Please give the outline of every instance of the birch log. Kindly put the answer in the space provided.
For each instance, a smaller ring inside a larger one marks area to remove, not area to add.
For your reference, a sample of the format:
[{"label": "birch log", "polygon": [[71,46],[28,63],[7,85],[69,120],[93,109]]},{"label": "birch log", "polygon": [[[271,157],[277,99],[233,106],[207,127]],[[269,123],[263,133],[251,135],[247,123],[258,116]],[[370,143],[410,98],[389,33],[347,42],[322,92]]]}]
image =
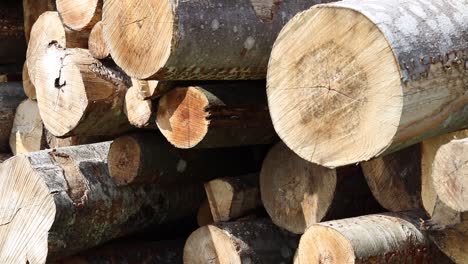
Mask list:
[{"label": "birch log", "polygon": [[9,142],[10,134],[12,129],[15,116],[16,109],[21,102],[25,99],[23,88],[19,82],[4,82],[0,84],[0,152],[5,152],[10,151],[9,146]]},{"label": "birch log", "polygon": [[196,212],[200,204],[203,193],[201,186],[188,185],[175,189],[161,189],[153,184],[139,187],[116,187],[109,175],[106,161],[110,142],[91,145],[78,146],[54,150],[50,150],[18,155],[1,164],[0,176],[4,179],[0,182],[1,197],[0,226],[0,263],[43,263],[90,248],[117,237],[123,236],[151,225],[182,218]]},{"label": "birch log", "polygon": [[32,28],[34,24],[41,14],[47,11],[52,11],[56,8],[55,4],[55,0],[23,0],[23,7],[24,27],[24,31],[25,37],[27,42],[29,42],[30,34]]},{"label": "birch log", "polygon": [[216,80],[265,79],[266,68],[272,45],[279,31],[292,16],[316,3],[331,2],[326,0],[294,0],[282,1],[260,0],[247,0],[233,1],[225,0],[189,1],[153,0],[147,1],[112,0],[105,1],[103,11],[104,35],[112,56],[118,65],[131,76],[143,79],[172,80]]},{"label": "birch log", "polygon": [[171,144],[179,148],[211,148],[274,143],[277,139],[269,114],[265,91],[263,82],[236,82],[174,88],[160,99],[157,116],[157,124],[161,132]]},{"label": "birch log", "polygon": [[21,2],[16,0],[1,0],[0,5],[0,64],[11,65],[14,69],[17,64],[19,66],[25,59],[26,44],[23,23],[23,12]]},{"label": "birch log", "polygon": [[464,128],[468,123],[468,95],[465,91],[468,80],[467,68],[468,42],[468,5],[466,1],[452,0],[444,1],[406,0],[386,1],[374,0],[368,1],[346,0],[335,3],[316,6],[298,15],[285,26],[274,45],[268,68],[268,95],[270,110],[275,128],[282,140],[301,157],[312,162],[329,167],[336,167],[359,162],[412,145],[424,139]]},{"label": "birch log", "polygon": [[185,264],[196,264],[209,263],[215,259],[218,264],[264,263],[289,263],[293,260],[294,251],[297,246],[297,237],[280,229],[268,220],[264,219],[259,220],[219,223],[202,227],[193,232],[188,238],[184,248],[183,260]]},{"label": "birch log", "polygon": [[235,176],[258,171],[259,167],[253,152],[251,148],[199,150],[182,150],[176,149],[155,133],[146,133],[142,134],[133,134],[120,137],[115,140],[112,144],[109,153],[108,161],[110,174],[117,185],[138,185],[152,183],[163,185],[174,185],[192,182],[200,182],[207,181],[220,176]]},{"label": "birch log", "polygon": [[435,247],[425,233],[418,228],[420,219],[424,214],[410,212],[390,213],[370,215],[320,223],[311,226],[301,238],[294,262],[295,264],[308,263],[392,263],[453,263]]},{"label": "birch log", "polygon": [[75,31],[90,31],[97,22],[101,20],[102,14],[102,10],[103,0],[56,0],[56,6],[62,20],[65,25],[71,29]]},{"label": "birch log", "polygon": [[105,59],[110,57],[109,49],[108,48],[103,37],[103,33],[102,30],[103,26],[101,21],[100,21],[95,24],[90,33],[88,44],[89,50],[92,56],[97,59]]},{"label": "birch log", "polygon": [[49,132],[58,137],[116,135],[125,132],[131,128],[123,111],[123,105],[125,93],[130,84],[130,79],[121,71],[107,67],[91,56],[87,50],[79,49],[65,49],[56,44],[52,44],[37,63],[39,70],[37,74],[36,90],[39,108],[45,126]]}]

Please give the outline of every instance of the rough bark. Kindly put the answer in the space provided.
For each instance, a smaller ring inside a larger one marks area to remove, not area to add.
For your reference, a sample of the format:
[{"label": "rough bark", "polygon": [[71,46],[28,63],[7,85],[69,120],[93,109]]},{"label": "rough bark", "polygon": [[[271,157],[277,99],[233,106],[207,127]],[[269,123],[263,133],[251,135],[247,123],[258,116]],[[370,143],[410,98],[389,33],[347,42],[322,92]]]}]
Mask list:
[{"label": "rough bark", "polygon": [[275,129],[286,144],[301,157],[312,162],[329,167],[336,167],[368,160],[384,153],[389,153],[417,143],[428,138],[464,128],[468,123],[468,96],[465,92],[467,83],[468,19],[462,19],[468,11],[468,2],[459,0],[437,1],[414,0],[378,1],[345,0],[329,4],[315,6],[292,19],[281,32],[273,48],[267,77],[269,105]]},{"label": "rough bark", "polygon": [[217,263],[223,264],[258,263],[290,263],[293,258],[294,252],[297,246],[297,241],[298,237],[280,229],[273,224],[270,220],[262,219],[257,220],[219,223],[202,227],[193,232],[187,240],[184,249],[183,259],[185,264],[200,263],[209,263],[215,259]]},{"label": "rough bark", "polygon": [[314,4],[331,1],[323,0],[291,0],[283,1],[261,0],[247,0],[231,1],[227,0],[187,1],[155,0],[147,1],[111,0],[104,3],[103,19],[104,23],[104,36],[114,59],[118,65],[132,76],[142,79],[173,80],[218,80],[265,79],[266,68],[272,45],[280,30],[291,17]]},{"label": "rough bark", "polygon": [[87,50],[79,49],[65,49],[56,44],[52,44],[38,62],[36,89],[40,112],[45,126],[49,132],[58,137],[116,135],[125,132],[131,128],[123,111],[123,104],[126,90],[130,85],[130,79],[123,72],[106,66],[91,56]]},{"label": "rough bark", "polygon": [[26,97],[24,94],[23,88],[19,82],[5,82],[0,84],[0,152],[5,152],[10,151],[9,145],[9,141],[10,135],[12,129],[15,116],[15,111],[18,106]]},{"label": "rough bark", "polygon": [[70,48],[87,48],[89,34],[85,32],[71,32],[68,28],[64,27],[59,16],[58,12],[48,11],[39,16],[39,17],[31,29],[30,38],[26,54],[26,61],[31,83],[37,87],[36,78],[36,72],[41,71],[41,65],[37,65],[39,60],[43,57],[51,43],[58,43],[60,46]]},{"label": "rough bark", "polygon": [[157,102],[150,99],[141,100],[139,96],[139,92],[138,88],[134,85],[134,81],[132,80],[133,85],[127,91],[125,95],[124,108],[123,107],[124,112],[127,117],[130,124],[138,128],[158,129],[156,122]]},{"label": "rough bark", "polygon": [[269,114],[264,86],[264,82],[235,82],[231,83],[222,83],[207,85],[180,87],[173,89],[163,96],[159,101],[157,117],[157,125],[162,133],[170,143],[179,148],[210,148],[274,143],[277,139]]},{"label": "rough bark", "polygon": [[103,26],[101,21],[99,21],[93,27],[89,37],[88,44],[89,50],[92,56],[97,59],[105,59],[110,58],[110,55],[109,50],[105,41],[103,37],[103,33],[102,30]]},{"label": "rough bark", "polygon": [[198,210],[197,215],[197,223],[200,227],[214,223],[213,216],[210,209],[210,205],[207,199],[205,199],[202,203]]},{"label": "rough bark", "polygon": [[30,79],[29,73],[27,65],[27,62],[25,62],[23,66],[22,77],[22,83],[24,90],[25,93],[28,98],[32,100],[37,100],[35,88]]},{"label": "rough bark", "polygon": [[250,174],[237,177],[227,177],[215,179],[204,184],[207,195],[210,209],[214,222],[223,222],[235,220],[235,219],[246,215],[253,210],[262,206],[260,195],[258,174]]},{"label": "rough bark", "polygon": [[295,264],[306,263],[409,263],[453,263],[435,247],[425,233],[419,229],[419,222],[423,214],[414,212],[405,212],[403,213],[387,213],[371,215],[320,223],[311,226],[301,238],[294,262]]},{"label": "rough bark", "polygon": [[95,24],[101,20],[102,14],[102,10],[103,0],[56,0],[57,11],[58,11],[63,22],[66,26],[75,31],[82,31],[91,30]]},{"label": "rough bark", "polygon": [[189,185],[163,189],[155,185],[117,187],[113,182],[108,172],[106,159],[111,142],[89,145],[77,146],[18,155],[2,164],[0,188],[2,192],[0,219],[1,219],[0,232],[0,263],[43,263],[93,247],[117,237],[123,236],[154,224],[158,224],[182,218],[196,212],[201,202],[203,195],[201,186]]},{"label": "rough bark", "polygon": [[0,2],[0,64],[11,65],[14,67],[16,65],[20,66],[25,59],[26,44],[23,25],[23,12],[21,2],[16,0],[4,0]]},{"label": "rough bark", "polygon": [[52,11],[56,9],[55,0],[23,0],[23,7],[24,27],[24,31],[25,37],[27,42],[29,42],[30,34],[32,28],[34,24],[41,14],[47,11]]},{"label": "rough bark", "polygon": [[233,176],[258,171],[258,163],[251,148],[225,149],[195,150],[180,150],[175,148],[168,143],[156,133],[143,133],[123,136],[115,140],[112,144],[109,154],[108,160],[110,173],[117,185],[136,185],[152,183],[156,183],[162,185],[185,184],[189,182],[200,182],[207,181],[220,176]]},{"label": "rough bark", "polygon": [[17,107],[11,132],[9,140],[9,144],[12,152],[14,155],[42,150],[48,147],[43,123],[38,108],[37,102],[29,99],[26,99]]}]

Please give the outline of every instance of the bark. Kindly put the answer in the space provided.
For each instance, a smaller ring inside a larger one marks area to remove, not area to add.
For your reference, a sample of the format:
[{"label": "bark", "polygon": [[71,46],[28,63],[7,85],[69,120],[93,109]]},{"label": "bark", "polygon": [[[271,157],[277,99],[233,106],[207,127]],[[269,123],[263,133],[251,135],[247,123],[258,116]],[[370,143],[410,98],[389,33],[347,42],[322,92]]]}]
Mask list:
[{"label": "bark", "polygon": [[110,240],[142,229],[150,225],[159,224],[182,218],[195,213],[199,206],[203,195],[201,186],[187,185],[177,188],[161,188],[155,185],[117,187],[113,182],[108,172],[106,159],[111,142],[71,147],[18,155],[2,164],[2,176],[5,180],[0,183],[5,199],[1,200],[3,210],[1,211],[0,242],[3,249],[0,253],[0,262],[5,263],[18,262],[43,263],[90,248]]},{"label": "bark", "polygon": [[109,154],[108,160],[110,173],[117,185],[138,185],[152,183],[163,185],[172,185],[185,184],[191,182],[198,182],[198,183],[222,176],[233,176],[258,171],[258,160],[255,156],[251,148],[196,150],[180,150],[173,147],[156,133],[148,133],[144,134],[134,134],[120,137],[113,142]]},{"label": "bark", "polygon": [[207,195],[210,209],[214,222],[224,222],[233,220],[246,215],[253,210],[262,206],[260,195],[258,174],[252,174],[236,177],[227,177],[215,179],[206,183],[205,184],[205,191]]},{"label": "bark", "polygon": [[48,147],[43,123],[38,108],[37,102],[29,99],[26,99],[17,107],[11,132],[9,142],[11,150],[14,155],[42,150]]},{"label": "bark", "polygon": [[259,220],[219,223],[202,227],[191,234],[186,243],[184,249],[184,263],[210,263],[214,258],[219,263],[228,263],[232,264],[249,263],[290,263],[293,258],[294,252],[297,246],[297,241],[298,237],[280,229],[268,220],[264,219]]},{"label": "bark", "polygon": [[49,132],[58,137],[81,136],[104,136],[117,135],[126,131],[131,128],[123,111],[123,105],[125,93],[130,84],[130,79],[123,72],[106,66],[91,56],[87,50],[79,49],[65,49],[53,43],[39,61],[37,65],[39,69],[36,90],[41,115],[45,126]]},{"label": "bark", "polygon": [[138,97],[139,92],[138,88],[134,85],[128,89],[125,95],[124,112],[127,117],[130,124],[138,128],[157,129],[156,118],[157,102],[153,101],[149,99],[145,100],[141,100],[139,96]]},{"label": "bark", "polygon": [[103,26],[101,21],[99,21],[93,27],[89,37],[88,44],[89,50],[92,56],[97,59],[105,59],[110,58],[110,55],[109,50],[105,41],[103,37],[103,33],[102,30]]},{"label": "bark", "polygon": [[56,0],[57,9],[64,24],[71,29],[75,31],[88,31],[92,29],[95,24],[101,20],[102,14],[102,10],[103,0]]},{"label": "bark", "polygon": [[12,129],[15,116],[16,109],[21,102],[25,99],[23,88],[19,82],[5,82],[0,84],[0,152],[10,152],[9,143],[10,133]]},{"label": "bark", "polygon": [[274,143],[277,139],[269,114],[263,82],[233,82],[175,88],[162,97],[159,102],[157,118],[157,125],[162,133],[170,143],[179,148],[211,148]]},{"label": "bark", "polygon": [[30,34],[32,28],[34,24],[41,14],[47,11],[54,11],[56,8],[55,4],[55,0],[23,0],[23,5],[24,27],[24,31],[25,37],[27,42],[29,42]]},{"label": "bark", "polygon": [[337,167],[369,160],[380,155],[390,153],[432,137],[465,128],[468,123],[468,96],[465,92],[467,83],[468,20],[462,19],[468,11],[468,2],[456,0],[428,2],[424,0],[368,1],[346,0],[328,4],[315,6],[294,18],[285,26],[274,45],[270,60],[267,82],[270,111],[276,130],[285,143],[301,157],[312,162],[329,167]]},{"label": "bark", "polygon": [[[154,0],[143,2],[113,0],[105,1],[103,14],[104,28],[104,36],[114,59],[118,65],[132,76],[142,79],[169,80],[219,80],[264,79],[266,74],[266,68],[272,45],[280,30],[291,17],[314,4],[331,1],[307,0],[291,0],[283,1],[263,0],[217,1],[213,0],[201,1],[188,1]],[[146,58],[143,63],[142,58]]]},{"label": "bark", "polygon": [[23,66],[22,77],[22,82],[24,90],[25,93],[28,98],[32,100],[37,100],[35,88],[30,79],[29,72],[27,65],[27,62],[25,62]]},{"label": "bark", "polygon": [[26,44],[23,25],[23,11],[20,1],[12,0],[3,0],[0,4],[0,64],[11,65],[20,65],[25,59]]},{"label": "bark", "polygon": [[311,226],[301,238],[294,262],[298,263],[453,263],[436,248],[425,233],[418,228],[422,213],[412,212],[403,212],[401,213],[389,213],[370,215],[320,223]]}]

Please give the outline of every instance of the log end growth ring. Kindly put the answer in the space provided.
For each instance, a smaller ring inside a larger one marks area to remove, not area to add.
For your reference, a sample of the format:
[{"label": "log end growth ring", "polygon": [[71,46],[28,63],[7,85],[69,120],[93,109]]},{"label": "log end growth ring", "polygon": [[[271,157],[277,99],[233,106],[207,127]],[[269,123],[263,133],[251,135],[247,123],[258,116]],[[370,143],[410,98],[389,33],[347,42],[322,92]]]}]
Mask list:
[{"label": "log end growth ring", "polygon": [[108,156],[108,164],[109,172],[112,177],[113,181],[118,185],[126,185],[132,182],[139,174],[140,164],[142,152],[139,144],[134,137],[128,136],[122,136],[113,141],[113,143],[111,144]]},{"label": "log end growth ring", "polygon": [[353,10],[342,8],[319,7],[310,9],[293,18],[283,29],[274,45],[269,64],[267,90],[270,111],[275,128],[282,140],[301,157],[309,161],[328,167],[337,167],[367,160],[381,153],[390,146],[399,126],[403,103],[399,67],[392,50],[381,30],[365,16]]},{"label": "log end growth ring", "polygon": [[165,0],[150,0],[144,1],[122,0],[109,0],[104,2],[103,25],[104,38],[108,46],[111,55],[115,62],[129,75],[141,79],[147,79],[153,75],[164,66],[170,55],[173,38],[174,16],[171,3],[173,1]]},{"label": "log end growth ring", "polygon": [[59,12],[64,24],[70,28],[76,31],[82,30],[88,26],[92,21],[95,16],[96,10],[98,8],[99,0],[57,0],[56,5],[58,12]]}]

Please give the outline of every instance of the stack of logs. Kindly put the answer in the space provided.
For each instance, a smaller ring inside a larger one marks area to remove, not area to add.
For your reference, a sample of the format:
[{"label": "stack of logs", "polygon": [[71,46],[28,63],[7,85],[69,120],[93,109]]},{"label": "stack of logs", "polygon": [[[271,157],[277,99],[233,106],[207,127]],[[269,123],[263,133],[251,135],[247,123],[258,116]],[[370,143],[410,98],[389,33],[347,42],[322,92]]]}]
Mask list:
[{"label": "stack of logs", "polygon": [[296,263],[468,263],[468,194],[463,193],[468,184],[468,2],[458,0],[418,1],[344,0],[235,0],[174,1],[170,0],[27,0],[1,0],[0,13],[0,263]]}]

